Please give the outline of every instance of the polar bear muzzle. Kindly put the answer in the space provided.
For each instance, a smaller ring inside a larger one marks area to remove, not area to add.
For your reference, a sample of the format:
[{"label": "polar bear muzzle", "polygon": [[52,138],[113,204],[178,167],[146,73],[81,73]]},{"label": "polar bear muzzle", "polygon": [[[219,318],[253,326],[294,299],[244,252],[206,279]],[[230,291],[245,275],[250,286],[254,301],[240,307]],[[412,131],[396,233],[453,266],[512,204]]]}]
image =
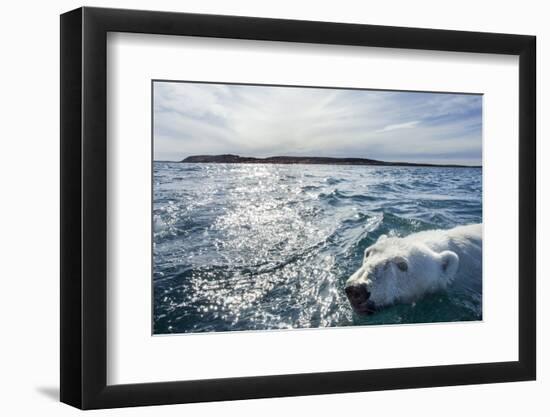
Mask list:
[{"label": "polar bear muzzle", "polygon": [[366,314],[371,314],[376,311],[376,307],[374,303],[369,299],[371,294],[368,290],[366,284],[353,284],[355,285],[350,285],[345,288],[346,294],[352,306],[357,313]]}]

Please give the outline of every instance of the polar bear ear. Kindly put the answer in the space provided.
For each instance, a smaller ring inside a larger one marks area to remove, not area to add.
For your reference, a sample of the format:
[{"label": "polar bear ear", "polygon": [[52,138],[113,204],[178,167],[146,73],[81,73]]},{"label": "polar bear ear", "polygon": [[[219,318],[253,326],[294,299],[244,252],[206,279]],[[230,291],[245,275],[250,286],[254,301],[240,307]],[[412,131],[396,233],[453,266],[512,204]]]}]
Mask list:
[{"label": "polar bear ear", "polygon": [[440,253],[441,269],[442,267],[443,275],[446,279],[449,284],[454,278],[458,269],[459,259],[458,255],[454,252],[450,251],[444,251]]},{"label": "polar bear ear", "polygon": [[388,238],[389,237],[385,234],[383,234],[379,236],[377,242],[377,243],[382,242]]}]

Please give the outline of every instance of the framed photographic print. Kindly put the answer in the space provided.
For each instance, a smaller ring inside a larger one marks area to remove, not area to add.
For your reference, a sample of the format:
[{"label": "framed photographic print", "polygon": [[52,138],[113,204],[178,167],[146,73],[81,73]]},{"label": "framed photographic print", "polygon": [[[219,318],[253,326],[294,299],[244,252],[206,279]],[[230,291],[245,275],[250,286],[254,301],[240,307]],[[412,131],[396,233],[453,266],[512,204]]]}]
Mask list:
[{"label": "framed photographic print", "polygon": [[81,8],[61,15],[61,401],[85,409],[531,380],[536,376],[535,257],[535,37],[528,36],[242,17],[92,8]]}]

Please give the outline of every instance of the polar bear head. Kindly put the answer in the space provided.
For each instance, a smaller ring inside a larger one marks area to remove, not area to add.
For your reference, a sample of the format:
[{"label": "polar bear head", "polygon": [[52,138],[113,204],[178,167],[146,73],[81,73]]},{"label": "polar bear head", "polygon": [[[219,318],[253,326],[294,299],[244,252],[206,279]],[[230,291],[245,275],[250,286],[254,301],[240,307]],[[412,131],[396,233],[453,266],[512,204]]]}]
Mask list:
[{"label": "polar bear head", "polygon": [[459,259],[458,255],[454,252],[446,250],[439,253],[435,252],[422,242],[411,239],[393,237],[389,238],[383,235],[376,242],[365,250],[362,266],[347,280],[345,289],[347,297],[355,311],[362,314],[370,314],[385,306],[401,302],[412,302],[419,298],[423,295],[446,287],[454,278],[458,269]]}]

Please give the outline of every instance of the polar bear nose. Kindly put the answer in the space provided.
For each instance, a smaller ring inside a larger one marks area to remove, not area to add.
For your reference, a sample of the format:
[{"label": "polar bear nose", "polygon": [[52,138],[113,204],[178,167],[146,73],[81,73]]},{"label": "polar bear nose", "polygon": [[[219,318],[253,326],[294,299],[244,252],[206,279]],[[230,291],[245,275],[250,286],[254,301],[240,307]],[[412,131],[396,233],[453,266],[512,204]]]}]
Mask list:
[{"label": "polar bear nose", "polygon": [[359,285],[352,285],[345,288],[346,295],[352,304],[357,305],[366,302],[369,298],[371,294],[367,289],[365,284],[361,284]]}]

